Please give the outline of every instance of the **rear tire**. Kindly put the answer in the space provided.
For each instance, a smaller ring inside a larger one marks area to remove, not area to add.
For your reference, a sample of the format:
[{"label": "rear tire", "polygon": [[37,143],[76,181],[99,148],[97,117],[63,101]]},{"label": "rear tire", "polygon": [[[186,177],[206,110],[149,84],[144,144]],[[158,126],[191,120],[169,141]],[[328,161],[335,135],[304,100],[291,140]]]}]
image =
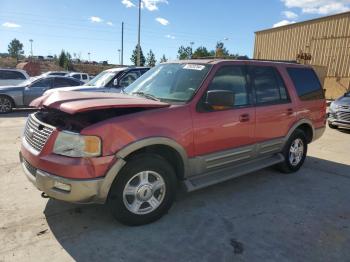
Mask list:
[{"label": "rear tire", "polygon": [[159,156],[154,154],[141,154],[128,161],[121,171],[117,178],[113,183],[111,187],[107,202],[113,216],[120,222],[126,225],[133,226],[147,224],[155,221],[162,217],[170,208],[174,200],[176,193],[176,186],[177,182],[175,173],[172,167],[166,160]]},{"label": "rear tire", "polygon": [[296,129],[293,133],[288,140],[282,152],[285,159],[282,163],[278,164],[277,167],[281,172],[287,173],[291,173],[296,172],[300,169],[304,162],[307,154],[307,140],[304,132],[300,130]]},{"label": "rear tire", "polygon": [[13,101],[7,96],[2,95],[1,97],[0,95],[0,114],[4,114],[12,112],[13,106]]}]

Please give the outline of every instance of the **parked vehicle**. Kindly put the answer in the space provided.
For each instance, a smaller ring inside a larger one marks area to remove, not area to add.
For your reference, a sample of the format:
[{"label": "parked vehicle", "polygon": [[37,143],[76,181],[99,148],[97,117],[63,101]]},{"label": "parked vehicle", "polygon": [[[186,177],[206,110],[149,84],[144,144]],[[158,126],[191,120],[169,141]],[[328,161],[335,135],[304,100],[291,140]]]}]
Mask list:
[{"label": "parked vehicle", "polygon": [[30,78],[26,72],[27,71],[16,69],[4,69],[0,68],[0,86],[13,85],[17,85],[26,80]]},{"label": "parked vehicle", "polygon": [[65,76],[70,72],[64,71],[49,71],[44,73],[40,76]]},{"label": "parked vehicle", "polygon": [[72,77],[76,79],[85,83],[89,82],[90,80],[89,74],[85,73],[73,72],[71,73],[69,73],[65,76],[70,77]]},{"label": "parked vehicle", "polygon": [[330,106],[329,111],[328,123],[329,127],[333,129],[342,128],[350,128],[350,92],[347,92],[341,97],[332,102]]},{"label": "parked vehicle", "polygon": [[51,89],[70,86],[78,86],[84,83],[73,78],[58,76],[41,76],[28,79],[17,86],[4,86],[0,87],[0,113],[7,113],[11,112],[13,108],[16,108],[28,106],[35,99],[43,95],[46,90]]},{"label": "parked vehicle", "polygon": [[326,122],[326,104],[320,83],[312,68],[297,64],[272,62],[228,60],[192,60],[161,64],[151,69],[119,94],[108,94],[69,92],[57,92],[37,99],[31,104],[41,109],[28,117],[21,148],[20,159],[26,176],[44,195],[69,202],[90,203],[107,203],[116,219],[128,225],[138,225],[152,222],[161,217],[170,208],[175,197],[177,182],[181,181],[189,192],[276,164],[281,171],[289,173],[298,171],[303,164],[307,153],[308,144],[322,136]]},{"label": "parked vehicle", "polygon": [[[147,67],[125,67],[121,68],[115,68],[106,70],[102,72],[92,79],[87,83],[82,86],[78,87],[69,87],[61,89],[59,91],[73,91],[96,92],[106,92],[117,93],[121,92],[122,88],[126,87],[132,83],[143,74],[150,69]],[[50,90],[44,94],[46,95],[53,92],[56,90]]]}]

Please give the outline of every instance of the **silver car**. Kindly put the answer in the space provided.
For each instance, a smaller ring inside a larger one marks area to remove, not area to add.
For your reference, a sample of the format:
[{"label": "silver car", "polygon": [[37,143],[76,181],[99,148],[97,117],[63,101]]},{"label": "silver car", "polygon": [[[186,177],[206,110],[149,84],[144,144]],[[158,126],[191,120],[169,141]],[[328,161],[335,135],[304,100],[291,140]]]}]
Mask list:
[{"label": "silver car", "polygon": [[329,109],[328,119],[328,123],[329,127],[335,129],[339,127],[346,128],[350,128],[350,91],[346,93],[341,97],[332,102]]},{"label": "silver car", "polygon": [[26,107],[35,99],[43,95],[43,93],[50,89],[65,87],[70,86],[78,86],[84,83],[73,78],[58,76],[42,76],[29,79],[16,86],[0,86],[0,113],[7,113],[11,112],[13,108]]}]

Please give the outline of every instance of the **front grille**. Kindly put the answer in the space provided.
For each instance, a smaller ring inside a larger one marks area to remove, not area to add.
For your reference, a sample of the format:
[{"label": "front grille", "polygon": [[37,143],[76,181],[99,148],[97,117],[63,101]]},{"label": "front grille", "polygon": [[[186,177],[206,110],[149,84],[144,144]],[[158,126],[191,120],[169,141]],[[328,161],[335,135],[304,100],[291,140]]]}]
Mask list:
[{"label": "front grille", "polygon": [[24,135],[25,139],[31,147],[40,152],[43,148],[54,129],[52,127],[48,126],[36,119],[37,118],[33,115],[29,115],[25,128]]},{"label": "front grille", "polygon": [[24,165],[29,172],[34,176],[36,176],[36,174],[37,168],[36,168],[30,164],[27,160],[23,158],[22,160]]},{"label": "front grille", "polygon": [[342,109],[350,109],[350,106],[344,105],[343,105],[338,106]]},{"label": "front grille", "polygon": [[350,112],[339,111],[336,113],[337,119],[338,120],[342,121],[346,121],[350,122]]}]

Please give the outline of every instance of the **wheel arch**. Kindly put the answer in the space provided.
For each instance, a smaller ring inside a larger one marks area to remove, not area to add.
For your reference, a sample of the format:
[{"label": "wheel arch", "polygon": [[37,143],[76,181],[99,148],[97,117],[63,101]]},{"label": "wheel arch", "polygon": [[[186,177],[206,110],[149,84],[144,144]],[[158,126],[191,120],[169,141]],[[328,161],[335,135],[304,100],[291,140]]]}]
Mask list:
[{"label": "wheel arch", "polygon": [[307,140],[308,143],[311,143],[313,140],[315,132],[315,130],[313,126],[312,121],[308,119],[302,119],[298,121],[290,128],[290,129],[286,137],[286,141],[288,141],[289,138],[297,128],[298,129],[302,130],[305,133]]},{"label": "wheel arch", "polygon": [[106,200],[111,186],[120,171],[128,161],[132,157],[141,153],[147,152],[156,153],[167,160],[174,168],[178,179],[181,180],[185,178],[189,171],[188,158],[187,154],[184,148],[179,144],[175,141],[169,138],[163,137],[153,137],[140,140],[132,143],[119,150],[116,154],[117,159],[115,163],[109,170],[106,175],[101,187],[100,194],[100,198],[104,201]]}]

